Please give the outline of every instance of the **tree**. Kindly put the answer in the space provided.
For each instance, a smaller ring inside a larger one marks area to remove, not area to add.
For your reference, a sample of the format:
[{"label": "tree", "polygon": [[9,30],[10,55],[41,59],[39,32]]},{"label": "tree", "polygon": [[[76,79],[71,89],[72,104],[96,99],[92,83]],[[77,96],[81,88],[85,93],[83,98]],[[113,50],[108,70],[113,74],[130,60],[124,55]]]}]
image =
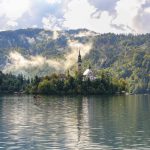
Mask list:
[{"label": "tree", "polygon": [[46,80],[41,81],[38,86],[38,92],[42,94],[50,94],[51,85],[50,81],[49,81],[45,79]]}]

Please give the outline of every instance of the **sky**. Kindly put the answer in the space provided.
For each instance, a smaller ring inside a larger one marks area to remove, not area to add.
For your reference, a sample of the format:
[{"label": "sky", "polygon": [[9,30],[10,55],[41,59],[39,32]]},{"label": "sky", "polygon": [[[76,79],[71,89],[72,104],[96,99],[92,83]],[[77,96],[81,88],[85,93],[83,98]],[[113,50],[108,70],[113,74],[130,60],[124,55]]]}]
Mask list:
[{"label": "sky", "polygon": [[9,30],[13,30],[23,28],[43,28],[49,30],[63,30],[84,28],[100,33],[108,33],[110,32],[118,34],[121,33],[131,33],[135,34],[150,33],[150,0],[0,0],[0,31]]}]

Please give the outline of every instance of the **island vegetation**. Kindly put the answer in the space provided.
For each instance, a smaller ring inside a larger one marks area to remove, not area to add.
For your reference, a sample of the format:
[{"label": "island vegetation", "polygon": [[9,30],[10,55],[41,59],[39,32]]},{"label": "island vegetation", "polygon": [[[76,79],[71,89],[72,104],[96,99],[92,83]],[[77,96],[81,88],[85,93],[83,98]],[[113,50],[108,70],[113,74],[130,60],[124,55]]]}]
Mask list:
[{"label": "island vegetation", "polygon": [[9,94],[16,93],[21,93],[25,92],[26,87],[30,84],[30,79],[26,79],[22,74],[20,74],[16,76],[11,74],[12,73],[6,74],[5,74],[0,71],[0,94],[4,94],[11,93]]},{"label": "island vegetation", "polygon": [[124,93],[127,89],[127,84],[125,80],[123,79],[119,79],[111,77],[109,73],[104,71],[100,71],[99,74],[98,78],[92,81],[88,79],[83,81],[82,76],[81,76],[76,73],[73,77],[69,74],[64,75],[60,74],[57,74],[53,73],[53,74],[49,76],[41,77],[36,76],[32,79],[27,79],[21,75],[15,76],[11,74],[6,74],[0,73],[0,93],[22,93],[31,94],[52,95],[63,95],[79,94],[86,95],[91,95],[91,94],[95,95],[110,94],[119,94]]}]

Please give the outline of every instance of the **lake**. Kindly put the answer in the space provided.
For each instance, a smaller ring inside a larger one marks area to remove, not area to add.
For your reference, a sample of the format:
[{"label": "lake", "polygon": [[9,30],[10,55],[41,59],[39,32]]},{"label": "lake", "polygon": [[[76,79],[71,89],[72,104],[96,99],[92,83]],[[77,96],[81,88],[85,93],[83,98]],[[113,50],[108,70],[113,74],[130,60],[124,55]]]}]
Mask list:
[{"label": "lake", "polygon": [[150,150],[150,95],[131,95],[127,96],[104,96],[74,97],[58,97],[54,96],[34,98],[31,96],[0,96],[0,149],[13,150],[53,150],[57,149],[62,150],[99,150],[114,150],[129,149]]}]

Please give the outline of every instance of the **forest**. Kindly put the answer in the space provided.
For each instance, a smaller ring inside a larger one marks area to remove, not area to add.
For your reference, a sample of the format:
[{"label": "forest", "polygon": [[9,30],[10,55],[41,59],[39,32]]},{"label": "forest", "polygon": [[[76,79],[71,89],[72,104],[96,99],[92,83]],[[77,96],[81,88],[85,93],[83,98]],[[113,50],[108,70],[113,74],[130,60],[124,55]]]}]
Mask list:
[{"label": "forest", "polygon": [[20,74],[16,76],[11,74],[12,73],[6,74],[5,74],[0,71],[0,94],[7,94],[7,93],[11,94],[16,92],[17,93],[24,93],[27,85],[31,82],[30,81],[29,79],[25,79],[25,77],[22,77],[24,76]]},{"label": "forest", "polygon": [[15,76],[11,74],[4,74],[0,71],[0,92],[1,94],[8,93],[30,94],[53,95],[70,95],[74,94],[79,95],[94,95],[115,94],[125,94],[125,93],[127,89],[127,84],[125,80],[123,79],[112,78],[109,74],[108,72],[101,71],[98,78],[92,81],[89,79],[83,81],[82,76],[77,74],[74,76],[69,75],[71,74],[67,74],[62,76],[62,74],[57,74],[53,73],[53,74],[49,76],[41,77],[35,76],[34,78],[30,79],[26,79],[21,75]]},{"label": "forest", "polygon": [[[11,73],[16,75],[21,74],[25,75],[26,77],[32,78],[36,75],[42,77],[52,74],[56,72],[57,74],[61,71],[53,65],[43,63],[43,65],[38,65],[33,67],[30,65],[26,66],[22,65],[21,67],[17,66],[19,64],[16,59],[13,61],[13,63],[9,53],[17,52],[21,55],[21,59],[26,62],[30,62],[33,56],[37,57],[39,56],[50,60],[54,59],[59,62],[60,61],[66,61],[65,55],[71,52],[70,41],[85,45],[92,43],[92,47],[82,60],[83,69],[86,69],[89,64],[91,64],[93,70],[100,70],[109,71],[114,78],[124,79],[128,84],[128,89],[129,93],[150,93],[150,34],[133,35],[131,34],[123,35],[125,34],[118,34],[120,35],[110,33],[104,34],[98,34],[89,30],[85,29],[58,31],[56,38],[53,37],[57,33],[53,31],[48,31],[41,29],[21,29],[14,31],[8,31],[0,32],[0,70],[4,71],[7,74]],[[75,60],[73,66],[69,69],[74,72],[77,64]],[[81,49],[81,53],[84,53],[84,49],[85,48]],[[17,63],[14,65],[14,61]],[[66,70],[60,70],[63,72]],[[76,54],[74,57],[77,58]],[[13,66],[12,68],[9,66]]]}]

